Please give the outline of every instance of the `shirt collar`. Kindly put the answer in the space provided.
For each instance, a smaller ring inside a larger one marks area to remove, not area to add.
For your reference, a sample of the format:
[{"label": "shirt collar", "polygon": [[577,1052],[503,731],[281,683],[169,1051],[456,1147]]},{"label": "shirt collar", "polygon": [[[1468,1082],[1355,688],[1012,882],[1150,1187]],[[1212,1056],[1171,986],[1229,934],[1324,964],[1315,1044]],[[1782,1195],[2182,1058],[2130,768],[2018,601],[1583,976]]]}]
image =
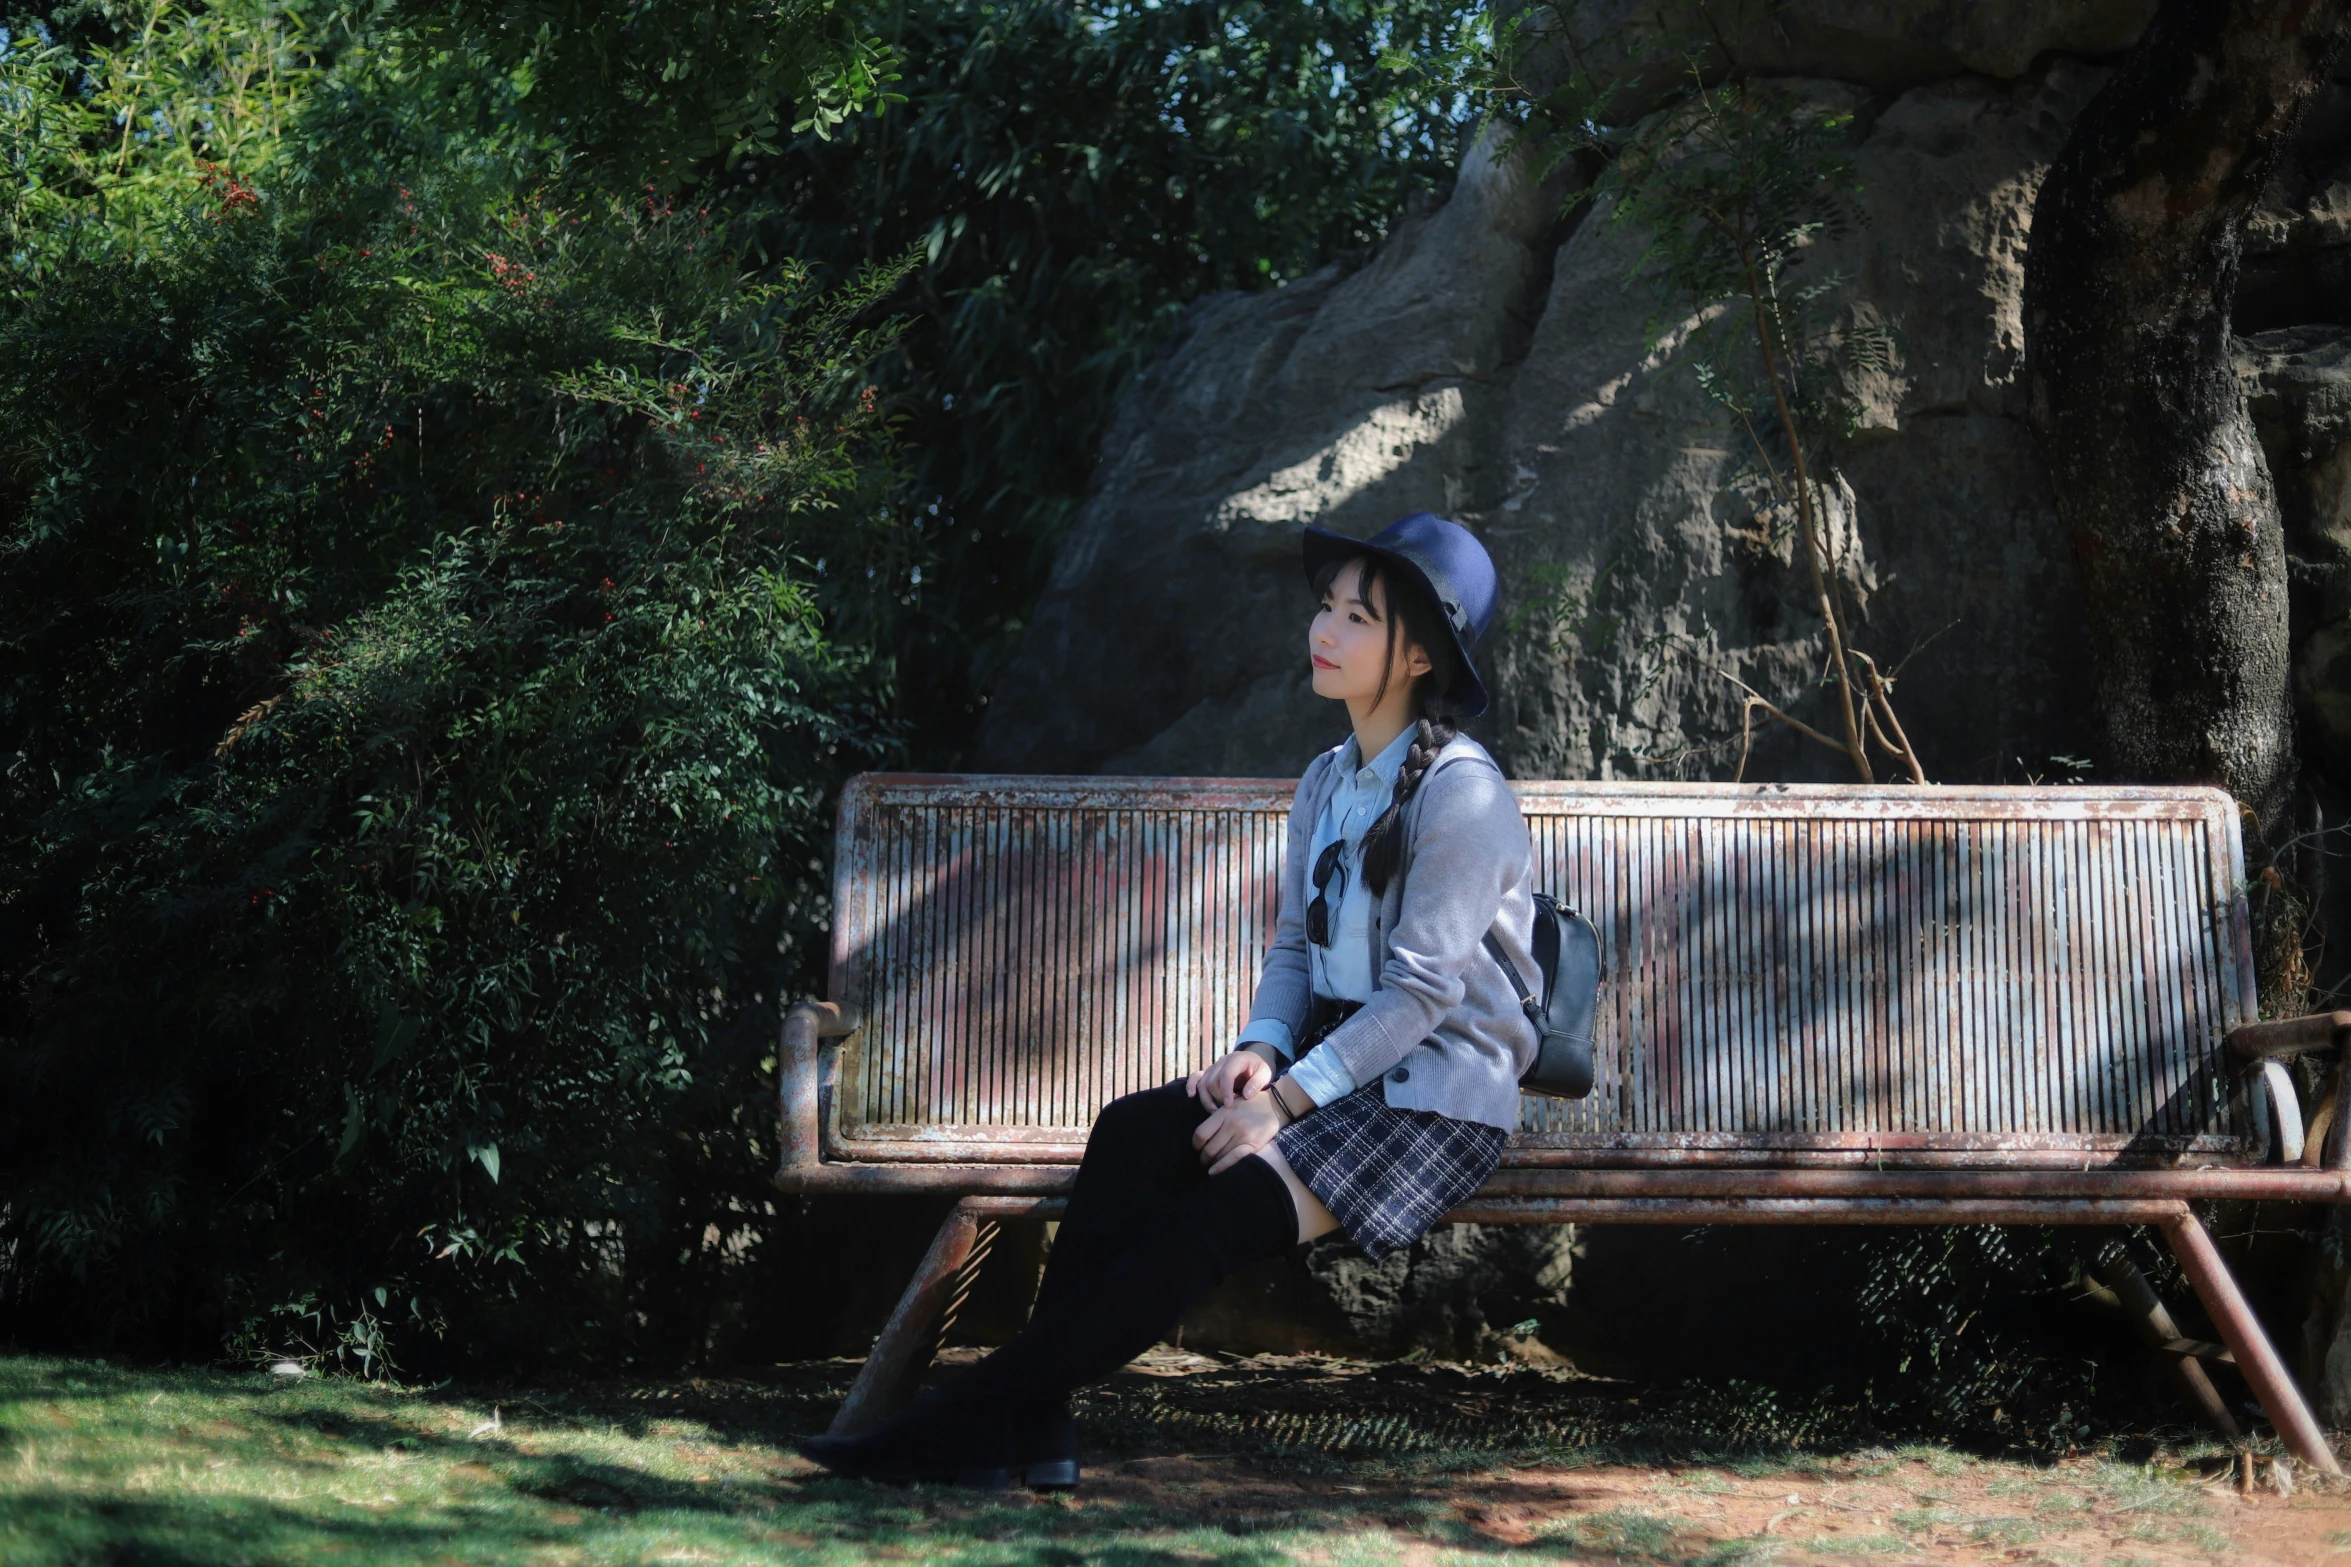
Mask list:
[{"label": "shirt collar", "polygon": [[[1367,765],[1377,774],[1382,785],[1392,789],[1416,734],[1417,725],[1408,726]],[[1363,766],[1358,739],[1351,734],[1343,744],[1340,760],[1346,777],[1353,779]]]}]

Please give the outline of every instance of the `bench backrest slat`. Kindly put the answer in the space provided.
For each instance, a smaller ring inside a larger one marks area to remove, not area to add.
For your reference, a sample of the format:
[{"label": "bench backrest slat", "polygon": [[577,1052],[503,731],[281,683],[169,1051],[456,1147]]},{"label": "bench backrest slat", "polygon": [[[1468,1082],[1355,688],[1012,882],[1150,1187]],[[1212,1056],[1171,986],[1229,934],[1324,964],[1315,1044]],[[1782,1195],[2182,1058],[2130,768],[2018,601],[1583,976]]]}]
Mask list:
[{"label": "bench backrest slat", "polygon": [[[1735,1158],[1785,1150],[2054,1163],[2081,1154],[2230,1155],[2242,1142],[2218,1058],[2221,1033],[2254,1013],[2236,810],[2209,789],[1960,789],[1521,783],[1542,883],[1592,916],[1608,957],[1595,1094],[1582,1102],[1527,1099],[1513,1162]],[[1212,1060],[1242,1022],[1272,919],[1291,785],[1288,781],[866,776],[845,792],[841,821],[832,994],[864,1012],[832,1082],[828,1131],[835,1158],[1069,1158],[1101,1104]]]}]

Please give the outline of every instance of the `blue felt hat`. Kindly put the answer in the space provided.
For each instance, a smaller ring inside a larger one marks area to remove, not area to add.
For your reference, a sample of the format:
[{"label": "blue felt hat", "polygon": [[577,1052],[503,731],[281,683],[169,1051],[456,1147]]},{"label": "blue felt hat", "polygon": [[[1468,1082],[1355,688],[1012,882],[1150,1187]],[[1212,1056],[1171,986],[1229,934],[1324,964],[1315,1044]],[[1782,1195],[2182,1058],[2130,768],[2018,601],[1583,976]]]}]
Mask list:
[{"label": "blue felt hat", "polygon": [[1474,649],[1490,626],[1497,604],[1498,578],[1485,547],[1466,528],[1427,512],[1417,512],[1398,520],[1369,539],[1358,539],[1312,527],[1304,529],[1304,565],[1310,584],[1327,567],[1362,555],[1376,555],[1421,583],[1449,626],[1459,655],[1460,681],[1449,700],[1462,716],[1473,717],[1485,712],[1489,699],[1474,663]]}]

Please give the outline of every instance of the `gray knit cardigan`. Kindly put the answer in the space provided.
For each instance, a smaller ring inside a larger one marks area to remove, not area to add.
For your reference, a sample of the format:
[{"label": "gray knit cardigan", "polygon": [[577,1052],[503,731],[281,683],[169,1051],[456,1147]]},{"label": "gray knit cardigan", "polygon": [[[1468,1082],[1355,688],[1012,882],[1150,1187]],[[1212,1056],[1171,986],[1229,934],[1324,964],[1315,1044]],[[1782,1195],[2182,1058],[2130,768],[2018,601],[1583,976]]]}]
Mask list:
[{"label": "gray knit cardigan", "polygon": [[[1481,941],[1490,928],[1522,976],[1532,980],[1533,876],[1530,838],[1514,794],[1486,750],[1462,736],[1444,748],[1402,814],[1406,838],[1399,871],[1380,899],[1370,931],[1375,992],[1327,1041],[1359,1085],[1381,1078],[1386,1104],[1515,1130],[1519,1111],[1518,1076],[1532,1060],[1537,1040],[1514,992]],[[1291,811],[1277,925],[1249,1017],[1279,1019],[1298,1037],[1306,1031],[1313,993],[1304,914],[1312,895],[1306,877],[1315,825],[1342,776],[1341,746],[1316,758],[1301,780]]]}]

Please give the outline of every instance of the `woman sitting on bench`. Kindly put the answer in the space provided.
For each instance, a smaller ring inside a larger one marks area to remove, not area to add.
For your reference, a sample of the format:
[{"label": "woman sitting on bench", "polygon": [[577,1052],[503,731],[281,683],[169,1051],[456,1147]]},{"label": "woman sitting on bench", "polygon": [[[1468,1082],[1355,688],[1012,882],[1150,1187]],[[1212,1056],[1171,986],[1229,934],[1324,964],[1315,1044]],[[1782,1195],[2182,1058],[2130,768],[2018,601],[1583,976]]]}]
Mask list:
[{"label": "woman sitting on bench", "polygon": [[1316,694],[1346,703],[1354,733],[1308,766],[1291,812],[1277,926],[1247,1025],[1234,1051],[1188,1079],[1116,1100],[1097,1117],[1028,1324],[1012,1342],[864,1436],[807,1438],[801,1450],[839,1474],[905,1482],[1074,1486],[1078,1470],[1069,1396],[1155,1344],[1224,1277],[1341,1227],[1375,1260],[1411,1243],[1491,1176],[1519,1113],[1518,1081],[1537,1045],[1512,983],[1481,945],[1490,930],[1521,972],[1532,973],[1532,846],[1514,795],[1486,750],[1453,728],[1488,705],[1471,653],[1495,612],[1496,574],[1483,546],[1461,526],[1420,512],[1363,541],[1306,529],[1305,570],[1321,601],[1307,637]]}]

